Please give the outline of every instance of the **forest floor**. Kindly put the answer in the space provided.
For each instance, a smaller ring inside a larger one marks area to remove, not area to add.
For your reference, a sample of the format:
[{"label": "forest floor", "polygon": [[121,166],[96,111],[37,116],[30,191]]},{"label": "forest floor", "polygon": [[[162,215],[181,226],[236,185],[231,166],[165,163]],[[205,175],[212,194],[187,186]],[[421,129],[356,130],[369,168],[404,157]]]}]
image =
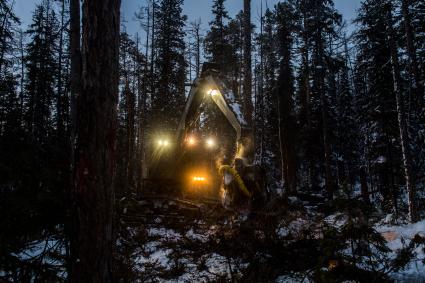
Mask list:
[{"label": "forest floor", "polygon": [[[339,266],[343,261],[334,254],[329,256],[329,248],[324,240],[327,228],[344,229],[349,217],[341,213],[328,214],[321,205],[320,197],[312,201],[302,201],[293,196],[289,201],[272,204],[265,210],[248,216],[232,211],[224,210],[218,202],[210,201],[187,201],[178,199],[160,198],[139,199],[123,198],[119,203],[120,236],[117,240],[120,277],[132,282],[327,282],[322,272],[331,274],[337,280],[341,272]],[[388,264],[374,264],[362,267],[364,279],[354,275],[351,279],[367,282],[374,275],[376,280],[393,280],[401,282],[425,282],[424,269],[424,248],[415,246],[410,252],[416,256],[408,259],[404,267],[396,270]],[[370,260],[395,261],[400,250],[407,246],[415,235],[425,236],[425,221],[413,225],[391,226],[389,216],[374,227],[384,238],[389,249],[384,255],[370,256]],[[346,246],[341,246],[342,253],[349,253]],[[344,270],[346,278],[353,276]],[[361,261],[358,266],[365,265],[365,261]],[[336,247],[339,243],[330,243]]]},{"label": "forest floor", "polygon": [[[412,224],[407,224],[392,216],[374,212],[366,216],[368,208],[362,206],[362,201],[347,199],[342,201],[336,200],[331,205],[318,195],[308,194],[294,196],[268,204],[265,209],[248,215],[223,209],[219,202],[211,199],[190,200],[170,197],[137,198],[129,195],[117,201],[116,225],[117,237],[115,256],[116,275],[120,282],[331,282],[425,282],[425,221]],[[66,282],[67,244],[62,216],[52,217],[46,204],[52,204],[52,199],[23,202],[21,198],[16,198],[6,206],[4,200],[0,211],[10,217],[3,217],[0,233],[0,282]],[[54,208],[59,211],[63,203],[57,203]]]}]

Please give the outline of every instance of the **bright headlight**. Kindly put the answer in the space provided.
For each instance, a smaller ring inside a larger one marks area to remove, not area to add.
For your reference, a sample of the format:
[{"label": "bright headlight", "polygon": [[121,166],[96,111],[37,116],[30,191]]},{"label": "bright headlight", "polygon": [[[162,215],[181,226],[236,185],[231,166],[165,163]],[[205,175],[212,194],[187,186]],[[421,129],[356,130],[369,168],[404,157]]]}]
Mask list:
[{"label": "bright headlight", "polygon": [[210,89],[208,92],[209,95],[214,96],[215,96],[219,94],[219,91],[215,89]]},{"label": "bright headlight", "polygon": [[208,138],[210,139],[207,139],[206,143],[207,147],[211,148],[215,146],[215,142],[212,138]]},{"label": "bright headlight", "polygon": [[169,141],[167,140],[161,139],[157,141],[158,146],[163,147],[165,147],[169,146]]},{"label": "bright headlight", "polygon": [[194,146],[196,143],[196,139],[193,137],[189,137],[187,140],[187,144],[190,146]]}]

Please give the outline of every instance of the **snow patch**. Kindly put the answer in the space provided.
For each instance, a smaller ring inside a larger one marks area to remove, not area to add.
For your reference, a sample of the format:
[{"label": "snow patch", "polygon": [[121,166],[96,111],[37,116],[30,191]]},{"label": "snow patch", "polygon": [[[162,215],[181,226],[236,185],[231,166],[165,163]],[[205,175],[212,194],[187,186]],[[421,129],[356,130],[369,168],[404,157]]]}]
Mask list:
[{"label": "snow patch", "polygon": [[337,214],[330,215],[325,218],[324,221],[326,223],[329,225],[338,229],[345,225],[346,224],[348,220],[348,216],[344,214],[340,213],[335,213]]},{"label": "snow patch", "polygon": [[196,233],[194,232],[193,228],[186,233],[186,237],[190,239],[190,240],[203,242],[204,243],[208,241],[208,235]]},{"label": "snow patch", "polygon": [[[417,235],[425,238],[425,219],[423,221],[411,224],[399,225],[391,225],[379,224],[375,226],[375,229],[386,239],[388,247],[392,250],[394,254],[405,246],[409,244],[412,239]],[[414,250],[414,252],[416,259],[409,263],[403,271],[391,274],[392,277],[397,281],[406,281],[421,282],[425,281],[425,267],[424,263],[425,257],[425,252],[423,247],[419,247]],[[383,222],[388,221],[392,218],[389,215]]]},{"label": "snow patch", "polygon": [[299,273],[295,273],[295,274],[279,276],[276,280],[275,282],[278,283],[309,283],[314,281],[310,281],[308,277],[303,274]]},{"label": "snow patch", "polygon": [[181,234],[178,233],[171,229],[161,228],[150,228],[148,231],[149,238],[150,237],[160,237],[163,239],[165,239],[171,241],[177,241],[181,239]]}]

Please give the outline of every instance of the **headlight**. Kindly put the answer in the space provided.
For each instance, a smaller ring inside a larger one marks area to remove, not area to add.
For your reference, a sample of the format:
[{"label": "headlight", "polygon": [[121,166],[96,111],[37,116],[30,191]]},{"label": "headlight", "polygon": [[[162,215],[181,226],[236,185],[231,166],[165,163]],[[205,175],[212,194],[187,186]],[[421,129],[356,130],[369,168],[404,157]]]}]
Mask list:
[{"label": "headlight", "polygon": [[215,147],[215,141],[211,138],[210,138],[206,140],[206,144],[208,148],[212,148]]},{"label": "headlight", "polygon": [[193,137],[189,137],[188,139],[187,137],[186,143],[187,141],[187,145],[192,146],[196,145],[196,139]]},{"label": "headlight", "polygon": [[169,141],[167,140],[161,139],[157,141],[158,146],[163,147],[165,147],[169,146]]},{"label": "headlight", "polygon": [[208,94],[212,96],[215,96],[219,94],[220,92],[218,90],[214,89],[210,89],[209,91],[208,89]]}]

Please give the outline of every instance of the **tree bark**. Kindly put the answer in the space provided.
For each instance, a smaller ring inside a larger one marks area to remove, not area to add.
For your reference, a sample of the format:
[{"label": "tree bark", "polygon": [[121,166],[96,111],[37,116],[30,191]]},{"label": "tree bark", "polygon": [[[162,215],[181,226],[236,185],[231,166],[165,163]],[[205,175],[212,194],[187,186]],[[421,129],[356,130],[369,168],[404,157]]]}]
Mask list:
[{"label": "tree bark", "polygon": [[390,45],[393,80],[393,88],[396,99],[396,103],[398,119],[399,134],[402,153],[402,157],[405,176],[405,180],[408,197],[408,216],[410,222],[416,222],[418,219],[416,203],[416,194],[415,181],[412,170],[412,164],[409,146],[409,139],[405,117],[403,103],[401,95],[401,82],[399,62],[396,42],[394,37],[393,22],[391,10],[391,5],[389,5],[386,17],[387,17],[388,39]]},{"label": "tree bark", "polygon": [[112,254],[113,240],[112,225],[114,194],[114,187],[116,156],[117,105],[119,76],[118,72],[119,54],[120,0],[85,0],[83,6],[82,72],[82,78],[81,93],[78,98],[77,104],[78,110],[77,143],[75,155],[75,162],[73,192],[73,215],[76,222],[74,233],[76,241],[71,242],[72,262],[72,267],[70,276],[71,282],[112,282]]},{"label": "tree bark", "polygon": [[244,31],[244,88],[243,86],[244,94],[245,118],[249,126],[252,126],[252,116],[253,112],[252,97],[252,85],[251,54],[251,31],[252,33],[251,26],[251,6],[250,8],[251,0],[244,0],[244,25],[243,23]]}]

